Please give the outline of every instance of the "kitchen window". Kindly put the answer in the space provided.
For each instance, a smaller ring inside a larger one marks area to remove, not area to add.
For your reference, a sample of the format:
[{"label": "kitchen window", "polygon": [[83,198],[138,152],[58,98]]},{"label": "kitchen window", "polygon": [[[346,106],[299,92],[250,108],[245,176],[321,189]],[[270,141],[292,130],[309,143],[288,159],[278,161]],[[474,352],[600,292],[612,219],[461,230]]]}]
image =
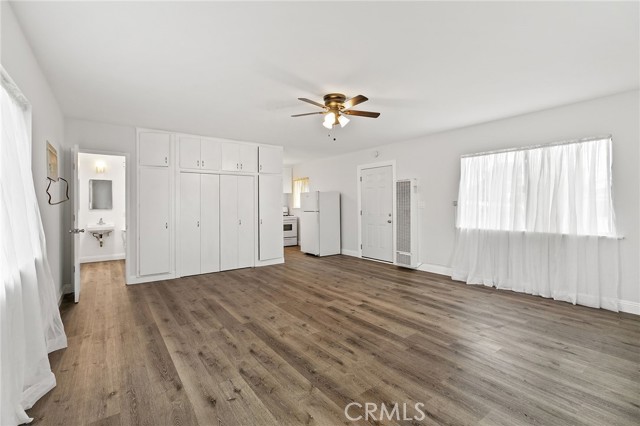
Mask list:
[{"label": "kitchen window", "polygon": [[293,184],[293,208],[300,208],[301,193],[309,192],[309,180],[308,176],[303,178],[294,179]]}]

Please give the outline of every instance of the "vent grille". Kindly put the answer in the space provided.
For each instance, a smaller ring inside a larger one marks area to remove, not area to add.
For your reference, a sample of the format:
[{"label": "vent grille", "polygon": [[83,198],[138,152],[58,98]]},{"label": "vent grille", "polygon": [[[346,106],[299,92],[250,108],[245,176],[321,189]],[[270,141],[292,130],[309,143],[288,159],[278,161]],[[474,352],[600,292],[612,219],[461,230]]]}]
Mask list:
[{"label": "vent grille", "polygon": [[400,265],[412,266],[411,259],[411,254],[397,253],[396,256],[396,263]]},{"label": "vent grille", "polygon": [[[397,243],[396,250],[402,252],[411,252],[411,181],[398,181],[396,184],[396,227]],[[398,253],[398,263],[404,263],[399,260],[400,256]]]}]

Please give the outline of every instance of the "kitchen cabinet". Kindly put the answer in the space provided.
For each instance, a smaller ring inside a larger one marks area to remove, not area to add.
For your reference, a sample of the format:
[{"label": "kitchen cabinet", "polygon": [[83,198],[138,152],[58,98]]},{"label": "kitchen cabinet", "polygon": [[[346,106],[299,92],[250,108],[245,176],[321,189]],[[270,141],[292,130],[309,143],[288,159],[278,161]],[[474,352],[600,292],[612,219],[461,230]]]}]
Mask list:
[{"label": "kitchen cabinet", "polygon": [[168,167],[170,162],[171,134],[167,133],[157,132],[141,131],[138,135],[138,163],[142,166],[149,166]]},{"label": "kitchen cabinet", "polygon": [[221,142],[221,163],[223,171],[229,171],[251,173],[256,173],[258,168],[258,147],[255,145],[245,144],[230,142]]},{"label": "kitchen cabinet", "polygon": [[170,189],[170,174],[168,169],[163,167],[143,167],[139,169],[138,206],[138,232],[139,236],[138,249],[138,272],[140,276],[170,273],[171,246],[170,229],[171,220]]},{"label": "kitchen cabinet", "polygon": [[255,208],[254,177],[248,176],[220,175],[220,182],[220,226],[220,270],[227,270],[254,266],[255,260]]},{"label": "kitchen cabinet", "polygon": [[215,272],[220,270],[219,253],[220,242],[219,233],[219,175],[191,173],[180,173],[180,232],[179,236],[180,246],[180,275],[184,276]]},{"label": "kitchen cabinet", "polygon": [[220,144],[217,140],[205,138],[201,138],[189,136],[181,136],[178,138],[179,152],[179,165],[181,169],[200,170],[216,171],[220,169],[221,161]]},{"label": "kitchen cabinet", "polygon": [[258,169],[259,173],[272,174],[282,174],[283,152],[282,147],[270,146],[259,146],[259,167]]},{"label": "kitchen cabinet", "polygon": [[259,182],[259,260],[265,260],[274,259],[283,257],[283,231],[282,210],[280,201],[282,197],[282,177],[279,175],[259,175]]}]

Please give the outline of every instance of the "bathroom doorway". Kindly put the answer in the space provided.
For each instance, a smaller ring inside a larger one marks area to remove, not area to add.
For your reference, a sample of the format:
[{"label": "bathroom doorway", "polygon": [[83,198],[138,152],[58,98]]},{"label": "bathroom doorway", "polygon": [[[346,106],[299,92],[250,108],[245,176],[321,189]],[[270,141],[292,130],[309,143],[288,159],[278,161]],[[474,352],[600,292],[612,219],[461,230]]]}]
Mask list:
[{"label": "bathroom doorway", "polygon": [[75,224],[72,228],[74,252],[74,282],[75,303],[80,301],[80,269],[97,262],[119,262],[124,271],[128,251],[127,218],[129,206],[127,192],[128,181],[127,166],[127,154],[91,151],[75,148],[76,166],[74,184],[74,215],[73,219]]}]

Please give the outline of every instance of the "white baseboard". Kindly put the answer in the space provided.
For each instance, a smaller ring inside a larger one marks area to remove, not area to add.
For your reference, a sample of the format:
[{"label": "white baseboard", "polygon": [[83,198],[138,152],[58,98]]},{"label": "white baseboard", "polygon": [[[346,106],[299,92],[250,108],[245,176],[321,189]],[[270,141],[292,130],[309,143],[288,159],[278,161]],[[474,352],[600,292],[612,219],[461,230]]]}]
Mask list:
[{"label": "white baseboard", "polygon": [[632,313],[630,314],[640,315],[640,303],[636,302],[623,300],[619,300],[619,308],[621,312]]},{"label": "white baseboard", "polygon": [[430,264],[422,263],[417,269],[421,271],[433,273],[446,276],[451,277],[451,268],[446,266]]},{"label": "white baseboard", "polygon": [[342,255],[345,255],[355,257],[360,257],[359,252],[356,250],[354,250],[342,249],[341,252]]},{"label": "white baseboard", "polygon": [[258,267],[268,266],[272,265],[285,263],[284,257],[280,258],[278,258],[267,260],[262,261],[258,260],[255,266]]},{"label": "white baseboard", "polygon": [[106,255],[90,256],[82,257],[79,259],[79,263],[86,263],[99,262],[106,261],[121,260],[125,259],[125,254],[123,253],[121,254],[110,254]]}]

